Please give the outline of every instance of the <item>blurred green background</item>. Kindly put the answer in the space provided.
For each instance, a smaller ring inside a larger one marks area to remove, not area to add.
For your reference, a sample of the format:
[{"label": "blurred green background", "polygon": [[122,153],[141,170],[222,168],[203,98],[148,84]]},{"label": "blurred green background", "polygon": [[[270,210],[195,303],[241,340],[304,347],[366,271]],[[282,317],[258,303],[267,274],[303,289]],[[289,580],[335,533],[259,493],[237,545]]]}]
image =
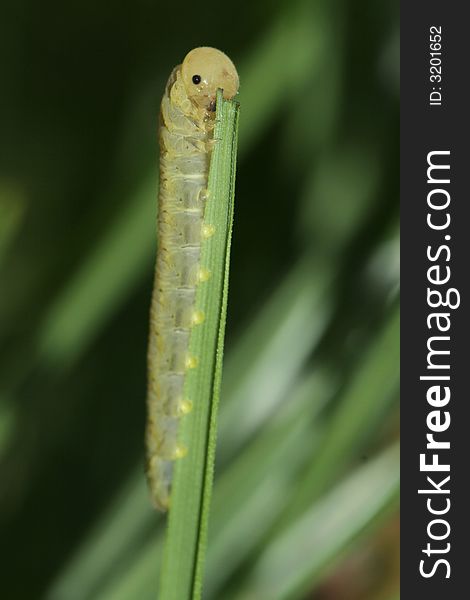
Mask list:
[{"label": "blurred green background", "polygon": [[143,471],[147,326],[155,248],[158,105],[169,72],[193,46],[212,45],[225,51],[239,68],[241,83],[240,147],[217,472],[210,532],[205,599],[398,600],[398,472],[396,442],[398,435],[398,4],[394,1],[350,0],[274,1],[224,5],[159,3],[143,0],[108,3],[3,1],[0,16],[0,479],[1,596],[6,599],[91,600],[156,600],[163,519],[150,510]]}]

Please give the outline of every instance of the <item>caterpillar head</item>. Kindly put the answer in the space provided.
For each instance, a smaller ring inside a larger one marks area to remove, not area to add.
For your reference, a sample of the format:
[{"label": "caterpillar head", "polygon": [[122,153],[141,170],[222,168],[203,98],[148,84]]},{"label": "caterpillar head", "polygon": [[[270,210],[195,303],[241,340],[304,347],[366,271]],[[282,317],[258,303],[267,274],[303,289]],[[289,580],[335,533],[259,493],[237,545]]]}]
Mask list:
[{"label": "caterpillar head", "polygon": [[199,47],[190,51],[186,56],[181,67],[182,78],[186,93],[189,99],[197,106],[211,111],[215,111],[215,102],[217,90],[222,88],[224,98],[229,99],[233,98],[238,91],[239,79],[236,69],[232,62],[223,52],[211,47]]}]

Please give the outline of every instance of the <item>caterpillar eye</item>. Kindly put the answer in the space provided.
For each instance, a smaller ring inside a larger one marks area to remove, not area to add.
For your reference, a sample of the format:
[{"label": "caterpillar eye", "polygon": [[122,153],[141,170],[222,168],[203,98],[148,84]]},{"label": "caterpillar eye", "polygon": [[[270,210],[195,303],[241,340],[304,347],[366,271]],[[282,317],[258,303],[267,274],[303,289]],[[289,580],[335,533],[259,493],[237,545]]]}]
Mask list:
[{"label": "caterpillar eye", "polygon": [[196,85],[198,85],[201,81],[201,76],[199,75],[193,75],[192,80],[192,82]]}]

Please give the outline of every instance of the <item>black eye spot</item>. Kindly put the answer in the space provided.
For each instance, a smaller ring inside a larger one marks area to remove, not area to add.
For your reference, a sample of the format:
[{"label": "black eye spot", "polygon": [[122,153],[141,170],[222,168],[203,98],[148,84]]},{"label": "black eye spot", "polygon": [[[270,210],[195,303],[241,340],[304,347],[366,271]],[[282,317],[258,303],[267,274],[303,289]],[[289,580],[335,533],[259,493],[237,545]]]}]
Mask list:
[{"label": "black eye spot", "polygon": [[201,81],[201,76],[196,74],[197,75],[193,75],[192,80],[192,82],[196,85],[198,85]]}]

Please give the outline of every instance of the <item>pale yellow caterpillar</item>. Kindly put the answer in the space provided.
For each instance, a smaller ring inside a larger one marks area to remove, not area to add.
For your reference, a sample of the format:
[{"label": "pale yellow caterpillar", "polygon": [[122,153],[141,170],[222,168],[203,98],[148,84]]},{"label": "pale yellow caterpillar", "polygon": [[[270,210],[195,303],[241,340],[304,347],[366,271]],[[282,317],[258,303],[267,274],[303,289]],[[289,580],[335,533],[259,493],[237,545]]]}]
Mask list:
[{"label": "pale yellow caterpillar", "polygon": [[204,307],[195,306],[196,288],[210,277],[210,273],[200,267],[200,245],[214,233],[213,226],[203,221],[211,153],[214,142],[215,106],[217,89],[222,89],[224,98],[230,99],[237,93],[239,82],[237,71],[229,58],[219,50],[201,46],[189,52],[181,64],[174,69],[169,78],[161,104],[159,137],[160,145],[160,183],[157,227],[158,243],[154,286],[151,305],[148,357],[147,427],[146,434],[147,458],[147,474],[153,505],[164,511],[169,505],[174,461],[185,455],[186,450],[177,439],[180,420],[191,410],[191,399],[184,397],[185,376],[189,368],[197,368],[197,358],[188,355],[190,334],[193,327],[204,325]]}]

